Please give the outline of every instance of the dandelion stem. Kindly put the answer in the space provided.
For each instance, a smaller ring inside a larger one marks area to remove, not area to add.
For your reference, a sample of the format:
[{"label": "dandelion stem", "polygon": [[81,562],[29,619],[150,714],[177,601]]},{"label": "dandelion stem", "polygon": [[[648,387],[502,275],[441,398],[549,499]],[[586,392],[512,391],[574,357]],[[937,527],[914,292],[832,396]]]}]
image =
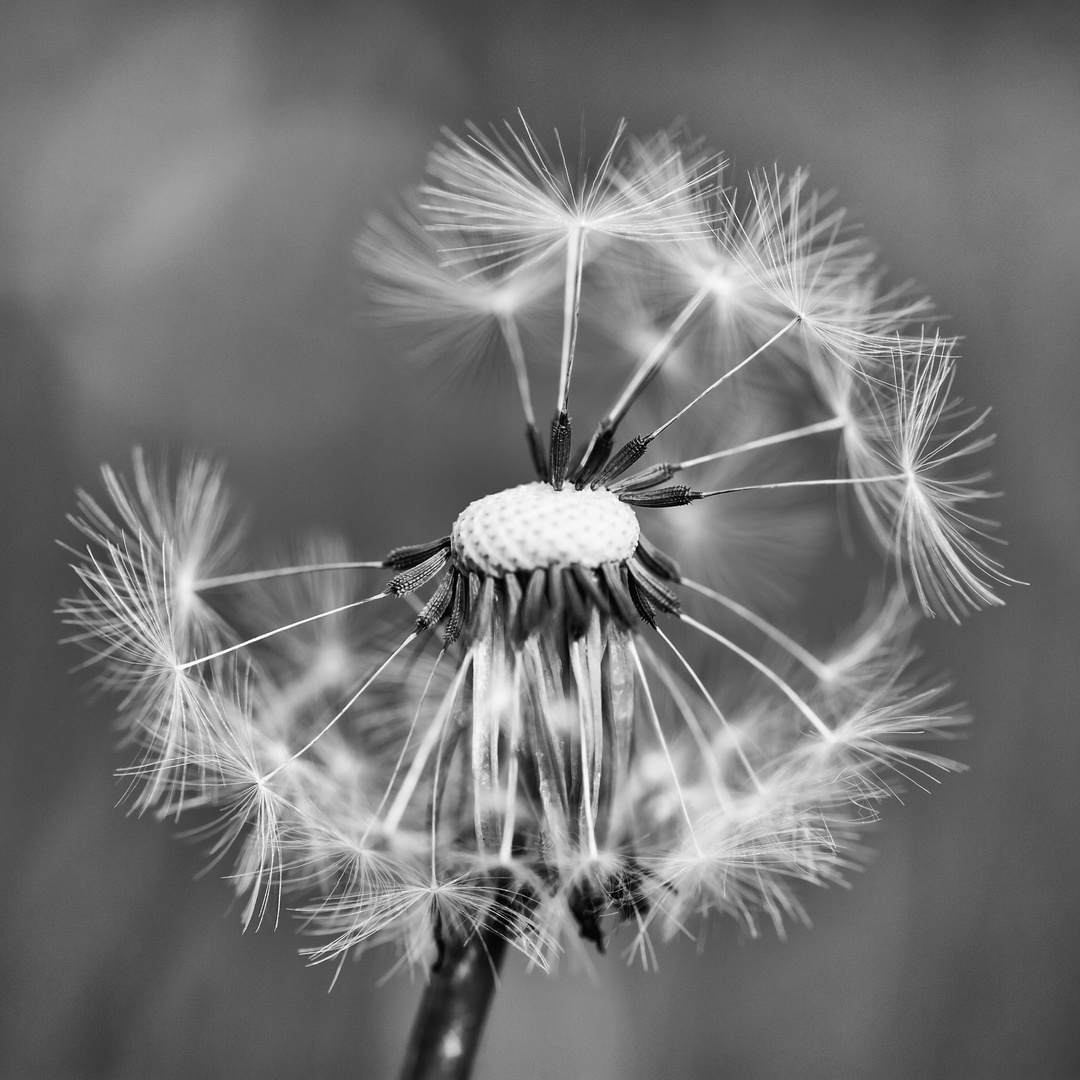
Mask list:
[{"label": "dandelion stem", "polygon": [[455,933],[446,938],[439,958],[433,966],[414,1021],[400,1078],[404,1080],[467,1080],[472,1069],[506,949],[506,940],[491,925],[484,925],[466,935]]}]

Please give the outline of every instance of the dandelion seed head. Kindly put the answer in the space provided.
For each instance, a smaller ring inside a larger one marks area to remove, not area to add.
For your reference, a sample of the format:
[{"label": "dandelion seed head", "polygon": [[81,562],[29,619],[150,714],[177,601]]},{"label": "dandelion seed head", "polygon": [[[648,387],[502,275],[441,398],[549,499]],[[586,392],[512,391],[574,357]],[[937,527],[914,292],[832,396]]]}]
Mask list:
[{"label": "dandelion seed head", "polygon": [[[133,761],[121,771],[136,809],[172,819],[198,807],[214,811],[207,836],[254,925],[293,911],[316,943],[303,951],[316,964],[393,941],[410,963],[431,963],[444,935],[495,931],[545,971],[561,951],[604,950],[621,923],[631,928],[630,954],[653,966],[652,941],[686,933],[711,911],[733,916],[748,934],[806,919],[798,886],[839,884],[861,855],[859,833],[902,788],[929,788],[957,765],[924,742],[953,736],[965,717],[917,667],[912,631],[923,612],[961,613],[1000,602],[993,587],[1009,579],[983,550],[985,476],[968,462],[989,444],[983,414],[965,415],[954,399],[955,343],[921,327],[930,304],[884,287],[873,249],[803,173],[758,172],[739,194],[713,154],[669,131],[640,142],[618,132],[599,157],[576,171],[559,139],[546,149],[533,129],[522,124],[444,136],[400,222],[378,218],[358,247],[384,315],[420,328],[447,364],[471,361],[479,335],[513,374],[527,434],[521,483],[470,502],[437,538],[355,558],[342,540],[308,540],[275,565],[251,567],[219,466],[194,457],[156,473],[137,452],[129,477],[104,469],[105,499],[80,494],[71,551],[81,592],[62,603],[62,617],[115,701]],[[830,643],[800,616],[800,589],[855,514],[880,557],[866,610]],[[581,367],[611,383],[611,405],[582,436],[570,412]],[[560,372],[550,427],[542,430],[530,377],[539,364]],[[536,312],[563,317],[558,345],[529,333]]]}]

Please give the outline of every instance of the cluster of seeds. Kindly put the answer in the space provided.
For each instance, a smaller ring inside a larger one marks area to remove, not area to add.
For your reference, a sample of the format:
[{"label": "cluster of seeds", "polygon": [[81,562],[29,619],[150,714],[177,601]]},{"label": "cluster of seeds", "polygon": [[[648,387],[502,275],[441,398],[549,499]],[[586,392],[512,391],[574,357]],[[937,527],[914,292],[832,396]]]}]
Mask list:
[{"label": "cluster of seeds", "polygon": [[[216,467],[191,459],[171,478],[136,457],[132,483],[105,469],[108,504],[81,494],[75,567],[84,588],[63,611],[120,699],[121,719],[138,755],[128,770],[137,807],[169,818],[195,807],[217,808],[216,855],[237,848],[236,885],[256,921],[275,897],[294,895],[306,929],[328,939],[308,951],[318,961],[392,939],[413,959],[430,958],[444,936],[496,931],[542,966],[574,940],[601,946],[620,920],[637,925],[630,950],[650,962],[650,932],[690,932],[690,916],[719,908],[755,930],[762,910],[777,925],[802,913],[792,885],[838,881],[853,857],[853,841],[902,776],[918,784],[955,764],[917,745],[926,736],[948,734],[961,718],[912,672],[911,630],[920,612],[959,615],[992,602],[1000,567],[981,550],[983,478],[958,471],[988,440],[952,400],[953,342],[924,330],[928,303],[884,290],[868,245],[796,175],[756,174],[745,197],[727,185],[721,161],[665,133],[643,143],[617,137],[597,165],[577,176],[522,127],[499,133],[446,137],[402,220],[376,220],[360,246],[378,305],[396,320],[418,324],[440,353],[507,363],[521,401],[532,481],[472,502],[444,538],[356,562],[341,545],[324,544],[279,567],[248,569]],[[851,631],[825,646],[800,633],[791,609],[770,618],[767,586],[739,551],[789,551],[770,578],[800,570],[861,517],[888,580]],[[582,364],[614,382],[612,403],[576,444],[570,407],[573,370]],[[530,375],[548,352],[559,373],[549,436],[536,420]],[[645,535],[657,526],[704,572],[700,581]],[[402,611],[408,600],[407,627],[368,618],[371,604]],[[741,521],[745,545],[727,541]]]}]

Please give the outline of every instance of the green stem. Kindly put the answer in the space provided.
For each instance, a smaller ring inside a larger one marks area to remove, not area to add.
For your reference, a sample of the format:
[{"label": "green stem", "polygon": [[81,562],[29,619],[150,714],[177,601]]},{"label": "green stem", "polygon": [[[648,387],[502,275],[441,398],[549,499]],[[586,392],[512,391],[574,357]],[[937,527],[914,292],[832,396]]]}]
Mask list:
[{"label": "green stem", "polygon": [[433,967],[412,1028],[400,1080],[467,1080],[471,1072],[506,948],[506,940],[486,927],[465,938],[455,936],[447,939],[440,959]]}]

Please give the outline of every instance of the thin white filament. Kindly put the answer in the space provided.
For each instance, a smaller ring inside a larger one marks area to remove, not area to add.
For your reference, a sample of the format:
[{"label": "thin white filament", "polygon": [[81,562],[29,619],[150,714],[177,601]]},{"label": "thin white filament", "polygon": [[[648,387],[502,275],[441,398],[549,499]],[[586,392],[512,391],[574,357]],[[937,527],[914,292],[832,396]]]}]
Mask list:
[{"label": "thin white filament", "polygon": [[675,467],[680,470],[757,449],[820,433],[837,430],[845,426],[846,422],[843,417],[836,417],[822,421],[796,429],[757,439],[732,447],[678,463]]},{"label": "thin white filament", "polygon": [[397,828],[414,793],[420,777],[429,757],[437,742],[466,676],[472,665],[473,653],[471,649],[463,659],[450,689],[444,698],[437,713],[424,737],[412,762],[400,789],[383,823],[383,829],[388,832],[392,832]]},{"label": "thin white filament", "polygon": [[582,275],[587,229],[580,225],[568,240],[566,279],[564,297],[564,319],[557,412],[565,415],[568,410],[569,389],[578,329]]},{"label": "thin white filament", "polygon": [[683,613],[679,615],[680,620],[712,638],[749,663],[778,687],[810,722],[826,741],[833,741],[834,733],[797,692],[781,677],[759,659],[713,629]]},{"label": "thin white filament", "polygon": [[797,642],[756,613],[733,599],[717,592],[706,586],[680,576],[680,584],[726,607],[754,626],[797,659],[815,675],[822,682],[829,681],[830,673],[828,667]]},{"label": "thin white filament", "polygon": [[697,493],[699,498],[705,498],[739,492],[790,488],[824,486],[841,486],[893,482],[911,482],[915,477],[902,473],[872,477],[842,477],[768,483],[742,486]]},{"label": "thin white filament", "polygon": [[617,424],[622,420],[634,401],[658,368],[664,363],[670,354],[670,350],[676,338],[710,292],[709,286],[703,286],[687,303],[639,365],[618,399],[607,413],[606,422],[611,425]]},{"label": "thin white filament", "polygon": [[506,344],[518,386],[519,395],[526,420],[529,426],[535,428],[536,422],[522,341],[516,322],[511,315],[501,314],[498,319],[500,329]]},{"label": "thin white filament", "polygon": [[338,570],[369,569],[386,569],[384,561],[345,561],[339,562],[312,564],[245,572],[205,579],[194,582],[191,588],[197,592],[227,586],[247,583],[289,576]]},{"label": "thin white filament", "polygon": [[522,653],[518,649],[514,654],[514,667],[512,679],[512,704],[508,736],[508,762],[506,796],[502,839],[499,858],[502,863],[508,865],[512,857],[512,847],[516,813],[518,774],[518,744],[521,722],[521,687],[523,660]]},{"label": "thin white filament", "polygon": [[645,656],[668,692],[700,752],[718,801],[725,806],[731,806],[733,802],[731,795],[723,783],[719,764],[714,750],[685,696],[667,668],[644,638],[641,643]]},{"label": "thin white filament", "polygon": [[578,717],[582,775],[582,801],[588,834],[589,854],[594,860],[598,858],[598,849],[595,832],[595,825],[593,809],[593,795],[590,758],[594,748],[591,736],[592,724],[587,724],[586,712],[590,713],[587,719],[592,720],[592,700],[591,687],[587,681],[581,658],[579,642],[575,641],[570,646],[570,654],[574,677],[578,687]]},{"label": "thin white filament", "polygon": [[385,590],[372,596],[327,610],[282,626],[223,649],[176,666],[176,671],[181,672],[193,667],[229,654],[282,633],[324,618],[364,605],[373,601],[392,595]]},{"label": "thin white filament", "polygon": [[[731,736],[735,752],[758,793],[764,794],[765,790],[744,751],[737,733],[731,726],[726,717],[694,669],[667,635],[657,626],[656,631],[680,661],[724,728]],[[679,616],[685,620],[687,616]]]},{"label": "thin white filament", "polygon": [[360,846],[363,846],[385,806],[398,776],[414,732],[419,721],[420,714],[428,695],[433,680],[439,666],[446,653],[445,645],[437,655],[427,679],[402,746],[383,794],[369,824],[360,841]]},{"label": "thin white filament", "polygon": [[386,668],[402,651],[418,637],[418,633],[414,631],[408,635],[376,669],[353,695],[349,699],[339,712],[328,722],[302,747],[287,759],[261,778],[264,783],[313,747],[317,741],[339,721]]},{"label": "thin white filament", "polygon": [[668,746],[652,696],[638,651],[631,637],[629,645],[640,679],[650,716],[672,777],[682,813],[689,829],[696,853],[699,857],[703,856],[689,812],[684,799],[677,771]]},{"label": "thin white filament", "polygon": [[753,352],[702,391],[686,405],[669,419],[654,430],[648,438],[650,442],[679,419],[695,405],[729,378],[738,372],[772,345],[791,329],[799,323],[800,317],[796,316]]}]

